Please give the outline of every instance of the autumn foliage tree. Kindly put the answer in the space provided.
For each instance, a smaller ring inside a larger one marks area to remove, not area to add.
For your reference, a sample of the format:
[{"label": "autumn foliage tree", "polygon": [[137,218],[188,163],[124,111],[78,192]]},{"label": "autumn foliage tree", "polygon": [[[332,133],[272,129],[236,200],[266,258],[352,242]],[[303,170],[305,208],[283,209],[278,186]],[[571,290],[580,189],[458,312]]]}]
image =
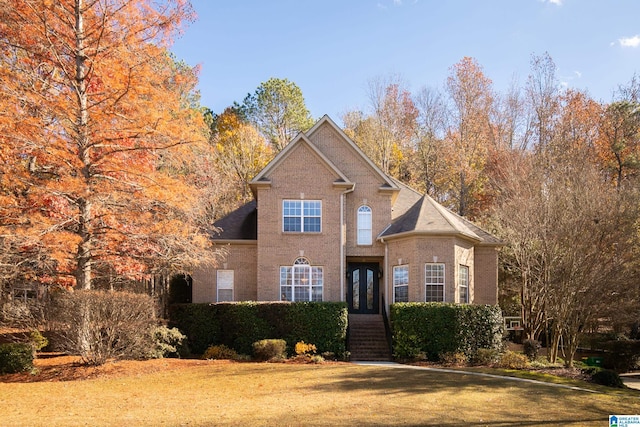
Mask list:
[{"label": "autumn foliage tree", "polygon": [[170,41],[194,15],[187,0],[173,0],[156,3],[146,0],[6,0],[0,6],[0,125],[0,188],[2,210],[0,237],[10,256],[2,272],[23,275],[24,279],[89,289],[113,276],[135,278],[172,269],[185,269],[206,258],[207,241],[195,226],[197,212],[191,209],[198,194],[188,183],[188,165],[197,145],[206,142],[206,129],[194,99],[197,71],[176,62],[167,51]]},{"label": "autumn foliage tree", "polygon": [[263,169],[273,156],[273,150],[262,135],[258,131],[238,109],[229,106],[222,114],[213,116],[210,125],[211,133],[209,141],[211,145],[213,166],[222,179],[217,188],[218,207],[220,212],[214,216],[218,218],[233,209],[249,201],[252,197],[249,182]]}]

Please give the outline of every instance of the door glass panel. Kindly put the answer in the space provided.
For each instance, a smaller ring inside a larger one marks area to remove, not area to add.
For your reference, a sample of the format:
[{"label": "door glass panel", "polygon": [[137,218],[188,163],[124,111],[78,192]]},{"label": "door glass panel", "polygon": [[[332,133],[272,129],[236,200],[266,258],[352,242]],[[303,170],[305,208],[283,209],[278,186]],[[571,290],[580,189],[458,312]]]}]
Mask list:
[{"label": "door glass panel", "polygon": [[373,287],[374,273],[372,269],[366,269],[367,282],[366,286],[367,304],[367,310],[373,310],[374,300],[374,285]]},{"label": "door glass panel", "polygon": [[360,306],[360,285],[359,270],[355,269],[352,273],[352,305],[354,310],[359,310]]}]

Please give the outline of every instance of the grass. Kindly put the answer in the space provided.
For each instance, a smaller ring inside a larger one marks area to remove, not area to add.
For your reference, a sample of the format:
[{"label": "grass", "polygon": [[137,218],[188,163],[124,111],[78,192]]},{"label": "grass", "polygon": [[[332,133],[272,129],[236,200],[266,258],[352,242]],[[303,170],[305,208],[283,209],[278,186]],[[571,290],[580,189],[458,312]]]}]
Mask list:
[{"label": "grass", "polygon": [[[529,426],[546,425],[601,426],[606,424],[610,414],[638,414],[640,410],[640,394],[632,391],[621,393],[591,393],[509,380],[448,373],[346,364],[327,364],[311,365],[164,360],[155,362],[156,370],[139,370],[113,369],[114,374],[95,375],[91,379],[71,381],[51,381],[51,375],[34,382],[0,382],[1,421],[3,425],[22,426],[250,426],[348,425]],[[142,364],[152,362],[128,362]]]}]

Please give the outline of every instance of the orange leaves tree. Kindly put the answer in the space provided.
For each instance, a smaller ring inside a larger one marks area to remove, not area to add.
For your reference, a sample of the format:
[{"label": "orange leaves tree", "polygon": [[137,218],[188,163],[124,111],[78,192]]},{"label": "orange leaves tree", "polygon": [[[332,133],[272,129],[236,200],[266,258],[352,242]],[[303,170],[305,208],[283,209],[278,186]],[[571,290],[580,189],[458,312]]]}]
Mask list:
[{"label": "orange leaves tree", "polygon": [[[14,275],[31,271],[31,279],[89,289],[109,277],[139,278],[170,269],[183,269],[206,258],[206,240],[199,232],[194,202],[198,193],[189,183],[189,165],[198,145],[206,142],[206,130],[195,100],[196,71],[176,62],[166,49],[183,24],[193,18],[193,12],[187,0],[171,0],[157,3],[145,0],[6,0],[0,7],[0,100],[2,115],[0,119],[0,192],[3,205],[0,235],[11,256],[7,263]],[[22,270],[15,263],[26,261]]]}]

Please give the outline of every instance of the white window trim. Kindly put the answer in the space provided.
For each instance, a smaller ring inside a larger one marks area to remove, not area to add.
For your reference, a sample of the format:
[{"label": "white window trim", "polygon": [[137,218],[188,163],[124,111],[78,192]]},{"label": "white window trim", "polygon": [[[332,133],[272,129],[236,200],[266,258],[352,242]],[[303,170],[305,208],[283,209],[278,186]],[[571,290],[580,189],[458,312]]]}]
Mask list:
[{"label": "white window trim", "polygon": [[[371,246],[373,243],[373,237],[372,239],[373,232],[372,228],[373,228],[372,220],[373,220],[372,210],[370,206],[366,205],[363,205],[358,208],[357,213],[357,220],[356,235],[357,245],[364,246]],[[364,217],[368,220],[367,228],[363,222]],[[361,239],[361,234],[366,233],[363,239]]]},{"label": "white window trim", "polygon": [[[401,265],[393,266],[393,274],[392,278],[393,294],[393,303],[397,302],[396,299],[396,288],[406,286],[407,288],[407,303],[409,300],[408,294],[409,288],[409,280],[410,282],[409,275],[409,266],[408,264],[405,264]],[[396,273],[395,275],[396,270],[401,268],[406,268],[407,272],[407,282],[402,284],[397,284],[396,281]]]},{"label": "white window trim", "polygon": [[[282,232],[287,233],[312,233],[317,234],[322,232],[322,200],[283,199],[282,204],[282,213],[281,217],[282,221]],[[300,218],[300,231],[295,231],[285,230],[285,205],[287,202],[292,203],[300,203],[300,216],[287,215],[286,218]],[[304,207],[305,203],[310,203],[313,202],[318,202],[320,209],[320,216],[304,216]],[[304,218],[320,218],[320,229],[317,231],[308,231],[304,229],[305,225]]]},{"label": "white window trim", "polygon": [[[298,257],[291,266],[280,266],[279,273],[279,282],[281,298],[282,301],[301,302],[313,302],[314,293],[313,292],[314,288],[320,287],[320,301],[324,301],[324,270],[322,266],[312,266],[307,259],[303,257]],[[297,300],[295,292],[296,287],[301,287],[301,284],[296,285],[295,280],[297,271],[302,277],[302,281],[306,280],[309,284],[302,284],[307,288],[307,299]],[[291,299],[287,301],[284,297],[283,287],[290,288]],[[283,284],[283,272],[285,277],[290,277],[291,285]],[[314,273],[320,273],[319,282],[317,278],[314,282]]]},{"label": "white window trim", "polygon": [[[220,290],[231,290],[231,301],[235,301],[234,283],[235,285],[235,275],[234,270],[225,269],[223,270],[217,270],[216,275],[216,301],[220,303]],[[228,280],[230,277],[230,281]]]},{"label": "white window trim", "polygon": [[[460,264],[458,268],[458,302],[461,304],[469,304],[470,298],[470,270],[469,266]],[[463,287],[462,276],[461,271],[466,271],[466,283]],[[466,290],[466,301],[462,301],[462,293],[461,291],[464,287]]]},{"label": "white window trim", "polygon": [[427,301],[427,286],[431,285],[433,286],[441,284],[437,283],[427,283],[427,270],[428,266],[442,266],[442,276],[443,280],[442,285],[442,301],[428,301],[431,302],[446,302],[446,263],[433,263],[425,263],[425,301]]}]

